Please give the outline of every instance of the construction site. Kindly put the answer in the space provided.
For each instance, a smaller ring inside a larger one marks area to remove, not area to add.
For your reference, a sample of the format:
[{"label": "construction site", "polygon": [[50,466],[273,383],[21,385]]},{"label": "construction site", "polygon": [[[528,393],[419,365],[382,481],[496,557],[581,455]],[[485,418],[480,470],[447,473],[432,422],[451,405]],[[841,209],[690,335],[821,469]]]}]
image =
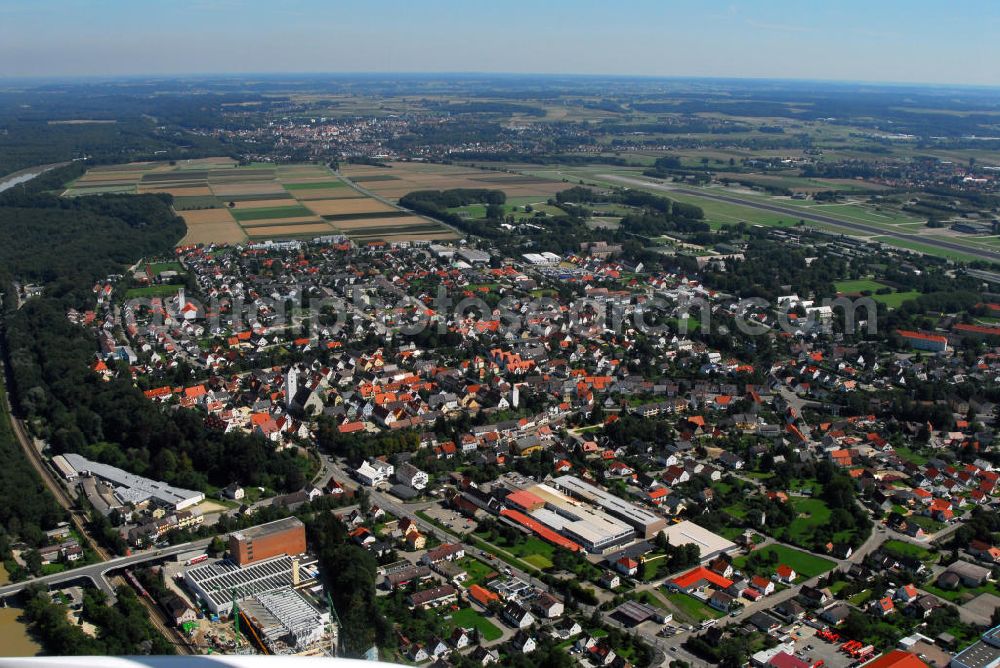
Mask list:
[{"label": "construction site", "polygon": [[[195,613],[181,625],[194,644],[207,653],[321,656],[336,656],[339,621],[331,601],[320,582],[317,560],[305,552],[304,526],[296,520],[263,525],[231,536],[231,553],[224,558],[207,559],[204,555],[167,565],[167,578],[172,590],[189,604]],[[248,558],[245,542],[254,538],[258,541],[257,553]],[[279,545],[295,553],[280,550]]]}]

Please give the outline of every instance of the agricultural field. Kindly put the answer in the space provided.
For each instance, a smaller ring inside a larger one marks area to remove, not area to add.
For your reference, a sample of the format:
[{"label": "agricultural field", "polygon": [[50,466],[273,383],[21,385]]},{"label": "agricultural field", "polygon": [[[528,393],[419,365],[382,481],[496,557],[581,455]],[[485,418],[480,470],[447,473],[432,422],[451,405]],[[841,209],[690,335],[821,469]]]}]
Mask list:
[{"label": "agricultural field", "polygon": [[503,190],[509,199],[520,198],[531,198],[542,203],[557,192],[566,188],[564,182],[522,174],[483,170],[470,167],[412,162],[394,162],[385,167],[366,165],[343,165],[340,171],[345,177],[362,188],[386,199],[397,199],[410,192],[418,190],[442,190],[459,188]]},{"label": "agricultural field", "polygon": [[[270,164],[238,165],[227,157],[171,163],[146,162],[94,168],[67,186],[63,193],[66,197],[105,193],[165,193],[174,197],[175,211],[184,219],[188,229],[180,244],[234,244],[271,239],[303,239],[342,233],[358,243],[377,241],[396,242],[426,240],[455,240],[461,235],[440,223],[410,214],[353,187],[324,166],[305,164],[275,166]],[[377,183],[387,181],[375,175],[369,175]]]}]

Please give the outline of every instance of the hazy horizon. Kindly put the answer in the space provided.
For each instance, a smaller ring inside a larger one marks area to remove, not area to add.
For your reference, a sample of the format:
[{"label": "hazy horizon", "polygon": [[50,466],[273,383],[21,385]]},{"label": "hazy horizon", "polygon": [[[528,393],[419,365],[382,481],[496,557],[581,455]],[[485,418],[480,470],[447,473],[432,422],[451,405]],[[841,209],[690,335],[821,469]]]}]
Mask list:
[{"label": "hazy horizon", "polygon": [[829,6],[773,0],[746,6],[636,0],[616,4],[594,1],[536,3],[514,0],[496,6],[443,0],[408,3],[398,0],[379,0],[361,5],[311,0],[290,0],[278,6],[254,0],[191,0],[171,3],[63,0],[41,3],[11,0],[0,6],[0,78],[148,77],[289,74],[455,74],[572,75],[783,80],[858,83],[1000,86],[1000,43],[992,33],[1000,18],[1000,7],[984,2],[963,3],[961,12],[929,1],[865,3],[849,0]]}]

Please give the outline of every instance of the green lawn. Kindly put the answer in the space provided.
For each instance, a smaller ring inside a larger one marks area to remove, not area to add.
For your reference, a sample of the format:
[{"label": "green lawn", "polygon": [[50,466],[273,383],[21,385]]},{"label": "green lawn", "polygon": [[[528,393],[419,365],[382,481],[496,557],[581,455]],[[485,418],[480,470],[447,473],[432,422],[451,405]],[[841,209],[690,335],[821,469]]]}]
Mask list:
[{"label": "green lawn", "polygon": [[182,285],[157,285],[145,287],[129,289],[126,293],[126,298],[130,299],[134,298],[151,297],[162,297],[173,296],[177,294]]},{"label": "green lawn", "polygon": [[865,589],[851,597],[850,596],[849,602],[854,605],[859,607],[865,604],[872,597],[873,593],[871,589]]},{"label": "green lawn", "polygon": [[830,519],[831,511],[822,499],[792,497],[789,501],[793,506],[797,516],[786,529],[789,541],[801,545],[807,544],[815,528],[823,525]]},{"label": "green lawn", "polygon": [[168,261],[166,262],[161,262],[151,263],[149,266],[151,271],[156,275],[164,271],[168,271],[183,272],[184,270],[183,266],[178,262],[174,261]]},{"label": "green lawn", "polygon": [[477,559],[471,557],[467,557],[459,561],[459,565],[467,572],[468,577],[464,584],[467,586],[474,584],[483,584],[491,579],[490,576],[497,574],[496,570],[488,566]]},{"label": "green lawn", "polygon": [[238,222],[284,218],[299,217],[310,217],[314,216],[313,212],[301,205],[295,205],[293,206],[267,207],[247,209],[231,209],[230,212]]},{"label": "green lawn", "polygon": [[902,540],[891,539],[886,541],[881,546],[884,551],[895,557],[908,557],[918,559],[925,562],[932,562],[936,560],[936,555],[925,548]]},{"label": "green lawn", "polygon": [[532,537],[510,548],[511,553],[538,568],[542,569],[552,567],[552,563],[551,558],[555,550],[554,546],[538,538]]},{"label": "green lawn", "polygon": [[828,587],[832,595],[835,596],[842,590],[851,584],[845,580],[839,580]]},{"label": "green lawn", "polygon": [[888,286],[873,280],[861,279],[851,280],[839,281],[834,284],[835,289],[839,292],[848,294],[868,291],[873,292]]},{"label": "green lawn", "polygon": [[451,621],[454,627],[469,628],[477,628],[485,641],[492,641],[498,639],[502,636],[502,631],[478,612],[472,608],[465,608],[451,614]]},{"label": "green lawn", "polygon": [[922,588],[931,593],[941,598],[950,602],[962,602],[965,600],[969,600],[981,594],[986,593],[996,596],[1000,596],[1000,588],[995,582],[988,582],[980,587],[970,588],[962,586],[955,590],[947,590],[939,588],[933,583],[925,584]]},{"label": "green lawn", "polygon": [[[794,569],[799,576],[799,580],[806,580],[829,571],[834,568],[836,564],[830,560],[782,545],[770,545],[754,553],[756,554],[769,555],[777,555],[778,564],[785,564]],[[738,557],[732,561],[735,567],[742,569],[747,561],[747,557]]]},{"label": "green lawn", "polygon": [[685,617],[689,623],[699,623],[707,619],[717,619],[723,616],[724,613],[713,608],[693,597],[683,593],[677,592],[668,592],[664,596],[679,612],[681,616]]},{"label": "green lawn", "polygon": [[870,296],[874,301],[882,303],[891,308],[898,308],[903,302],[917,298],[921,294],[916,291],[893,292],[885,294],[874,294],[879,290],[889,286],[874,280],[862,279],[839,281],[834,284],[837,291],[846,295],[851,295],[863,292],[871,292]]},{"label": "green lawn", "polygon": [[929,458],[916,452],[912,448],[906,447],[895,447],[894,450],[896,454],[902,458],[911,462],[917,465],[922,465],[927,463],[928,459]]},{"label": "green lawn", "polygon": [[907,301],[915,299],[921,295],[918,291],[910,290],[912,291],[896,292],[879,295],[872,295],[872,299],[877,302],[885,304],[888,308],[897,308]]},{"label": "green lawn", "polygon": [[946,526],[945,524],[932,518],[920,515],[911,515],[907,517],[907,521],[911,521],[923,529],[925,533],[929,533],[930,534],[938,532]]},{"label": "green lawn", "polygon": [[[877,236],[872,238],[888,245],[911,250],[952,260],[967,261],[972,261],[982,259],[975,256],[960,252],[928,245],[906,239],[899,239],[888,236]],[[949,241],[954,241],[954,239],[949,238]]]}]

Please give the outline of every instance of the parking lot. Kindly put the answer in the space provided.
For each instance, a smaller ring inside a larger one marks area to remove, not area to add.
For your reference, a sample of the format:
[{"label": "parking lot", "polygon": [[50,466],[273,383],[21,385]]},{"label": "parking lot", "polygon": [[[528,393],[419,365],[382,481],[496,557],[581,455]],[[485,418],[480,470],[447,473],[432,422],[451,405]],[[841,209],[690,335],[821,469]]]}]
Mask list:
[{"label": "parking lot", "polygon": [[465,517],[453,510],[441,507],[439,504],[433,504],[425,509],[423,512],[436,521],[447,527],[451,530],[461,534],[473,531],[476,526],[476,522]]},{"label": "parking lot", "polygon": [[[796,656],[801,659],[814,665],[822,659],[824,668],[847,668],[854,660],[848,655],[838,651],[841,643],[830,643],[816,636],[805,638],[796,642]],[[814,633],[816,630],[804,625],[803,629]]]}]

